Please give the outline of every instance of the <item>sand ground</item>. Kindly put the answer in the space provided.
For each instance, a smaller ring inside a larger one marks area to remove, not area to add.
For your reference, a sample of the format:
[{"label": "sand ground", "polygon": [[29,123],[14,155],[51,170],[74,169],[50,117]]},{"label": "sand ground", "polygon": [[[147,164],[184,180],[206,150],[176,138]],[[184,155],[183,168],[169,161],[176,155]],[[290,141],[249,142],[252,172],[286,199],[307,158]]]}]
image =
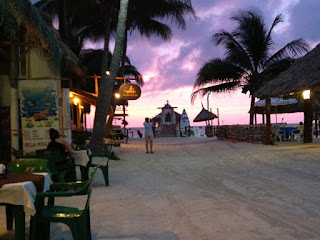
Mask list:
[{"label": "sand ground", "polygon": [[[262,240],[279,239],[283,240],[308,239],[320,239],[320,143],[305,144],[286,142],[271,146],[259,144],[223,142],[208,138],[157,138],[155,141],[154,154],[145,154],[143,139],[134,139],[114,150],[122,160],[110,162],[110,187],[104,186],[102,174],[98,172],[94,184],[91,202],[91,227],[93,239],[122,240],[224,240],[230,239],[241,240],[257,239]],[[69,229],[63,225],[56,224],[51,227],[51,240],[72,239]],[[4,208],[0,207],[0,239],[13,239],[13,231],[6,232],[5,227]],[[57,201],[69,205],[83,206],[76,197]]]}]

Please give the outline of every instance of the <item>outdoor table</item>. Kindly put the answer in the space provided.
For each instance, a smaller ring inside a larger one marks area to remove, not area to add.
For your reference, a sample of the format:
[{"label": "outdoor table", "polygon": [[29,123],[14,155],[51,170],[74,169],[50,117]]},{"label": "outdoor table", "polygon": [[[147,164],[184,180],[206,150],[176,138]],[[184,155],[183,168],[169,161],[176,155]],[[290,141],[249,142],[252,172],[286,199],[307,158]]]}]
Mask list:
[{"label": "outdoor table", "polygon": [[81,180],[85,180],[86,179],[87,169],[87,165],[90,160],[88,154],[87,150],[74,150],[73,152],[73,156],[75,164],[76,165],[80,167],[81,176]]},{"label": "outdoor table", "polygon": [[[37,192],[37,187],[41,191],[47,191],[50,187],[51,179],[48,173],[20,173],[20,176],[18,180],[14,179],[18,173],[14,174],[7,173],[7,178],[0,178],[0,203],[9,204],[13,205],[15,218],[15,240],[25,240],[25,212],[33,216],[36,212],[35,206],[34,204]],[[33,174],[43,175],[43,177],[38,178],[34,180]],[[14,183],[7,183],[12,182]]]},{"label": "outdoor table", "polygon": [[297,129],[297,127],[280,127],[282,128],[279,128],[285,132],[285,136],[288,140],[289,137],[291,137],[292,130]]}]

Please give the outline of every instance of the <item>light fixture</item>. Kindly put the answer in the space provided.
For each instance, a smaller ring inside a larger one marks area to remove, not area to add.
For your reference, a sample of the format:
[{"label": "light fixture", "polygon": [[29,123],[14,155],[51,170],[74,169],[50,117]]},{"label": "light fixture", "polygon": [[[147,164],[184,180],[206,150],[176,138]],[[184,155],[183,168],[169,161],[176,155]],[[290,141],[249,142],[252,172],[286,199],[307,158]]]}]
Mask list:
[{"label": "light fixture", "polygon": [[310,90],[304,90],[303,93],[303,97],[305,100],[310,99]]},{"label": "light fixture", "polygon": [[74,105],[76,105],[80,102],[79,98],[75,98],[73,99]]},{"label": "light fixture", "polygon": [[108,71],[106,71],[106,75],[110,75],[110,72]]},{"label": "light fixture", "polygon": [[85,108],[83,107],[85,106],[80,106],[81,109]]},{"label": "light fixture", "polygon": [[69,96],[69,97],[73,97],[73,95],[70,91]]},{"label": "light fixture", "polygon": [[119,99],[120,98],[120,94],[119,93],[115,93],[114,97],[115,95],[115,98]]}]

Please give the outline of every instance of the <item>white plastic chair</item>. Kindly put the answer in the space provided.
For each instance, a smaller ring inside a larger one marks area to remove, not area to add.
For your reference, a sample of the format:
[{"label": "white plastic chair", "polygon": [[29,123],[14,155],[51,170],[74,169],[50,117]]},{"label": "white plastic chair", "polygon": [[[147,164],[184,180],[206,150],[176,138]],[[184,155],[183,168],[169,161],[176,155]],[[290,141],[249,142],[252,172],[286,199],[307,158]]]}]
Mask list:
[{"label": "white plastic chair", "polygon": [[283,138],[285,137],[285,131],[280,129],[280,127],[275,127],[273,130],[274,141],[277,141],[278,138],[281,143],[282,139]]},{"label": "white plastic chair", "polygon": [[293,140],[295,139],[295,135],[296,137],[297,135],[298,141],[301,141],[301,139],[303,135],[304,126],[303,125],[299,125],[297,129],[293,129],[291,133],[291,139]]}]

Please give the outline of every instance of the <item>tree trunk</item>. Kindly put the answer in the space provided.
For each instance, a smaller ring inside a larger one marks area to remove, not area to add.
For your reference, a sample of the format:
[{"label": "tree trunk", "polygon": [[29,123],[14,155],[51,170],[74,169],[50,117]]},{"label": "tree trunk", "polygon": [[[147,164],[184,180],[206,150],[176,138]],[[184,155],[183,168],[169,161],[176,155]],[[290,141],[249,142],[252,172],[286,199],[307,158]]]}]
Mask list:
[{"label": "tree trunk", "polygon": [[123,51],[121,63],[119,74],[120,76],[124,76],[125,66],[126,60],[127,44],[127,37],[128,35],[126,30],[125,39],[124,37]]},{"label": "tree trunk", "polygon": [[266,111],[266,136],[267,134],[266,139],[266,145],[271,145],[272,143],[272,139],[271,126],[270,115],[271,105],[270,98],[269,96],[266,100],[266,107],[265,105]]},{"label": "tree trunk", "polygon": [[63,0],[59,0],[58,5],[59,23],[59,31],[60,37],[63,42],[68,45],[70,44],[69,40],[68,29],[66,22],[67,22],[67,13],[66,15],[67,7],[67,1]]},{"label": "tree trunk", "polygon": [[[107,115],[111,104],[112,92],[113,92],[114,84],[119,68],[120,63],[122,54],[124,37],[125,37],[126,25],[127,12],[129,0],[121,0],[120,5],[120,9],[118,17],[118,22],[116,34],[116,41],[110,68],[109,67],[110,74],[107,79],[104,79],[105,74],[101,75],[101,79],[99,88],[99,92],[96,111],[95,116],[93,132],[91,141],[90,146],[92,152],[100,152],[103,148],[103,137],[105,132],[106,122]],[[104,69],[101,69],[102,73],[106,71],[105,67]],[[109,47],[105,46],[104,50]]]},{"label": "tree trunk", "polygon": [[305,99],[304,119],[304,143],[311,143],[313,139],[312,138],[312,103],[311,99]]},{"label": "tree trunk", "polygon": [[252,93],[251,99],[250,114],[250,125],[253,125],[254,121],[254,113],[255,115],[254,111],[255,97],[254,93],[253,95]]}]

